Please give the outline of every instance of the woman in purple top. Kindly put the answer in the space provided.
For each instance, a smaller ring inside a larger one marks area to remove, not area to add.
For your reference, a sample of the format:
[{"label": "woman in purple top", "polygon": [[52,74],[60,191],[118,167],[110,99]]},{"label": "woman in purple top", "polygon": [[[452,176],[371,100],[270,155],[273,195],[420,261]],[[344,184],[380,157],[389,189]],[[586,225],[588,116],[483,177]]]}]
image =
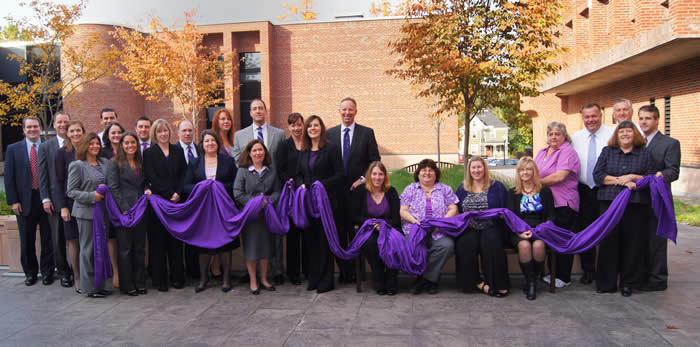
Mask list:
[{"label": "woman in purple top", "polygon": [[[354,224],[361,225],[368,219],[381,219],[385,221],[397,230],[401,230],[400,207],[399,197],[395,188],[391,187],[388,173],[384,165],[379,160],[370,164],[366,174],[367,179],[365,184],[357,187],[353,192],[353,198],[352,205],[354,206],[353,217]],[[379,255],[379,250],[377,246],[379,225],[375,222],[375,230],[362,247],[362,253],[368,259],[373,275],[373,286],[378,295],[395,295],[398,291],[397,270],[387,268]]]},{"label": "woman in purple top", "polygon": [[[579,158],[571,143],[565,124],[555,121],[549,124],[547,128],[547,140],[548,146],[539,151],[534,159],[540,171],[541,184],[550,188],[554,199],[555,215],[554,223],[559,227],[573,231],[579,209],[578,180],[580,168]],[[574,256],[566,254],[556,254],[556,287],[561,288],[569,285],[571,281],[571,272]],[[543,278],[546,283],[550,283],[552,279],[548,275]]]},{"label": "woman in purple top", "polygon": [[[305,133],[303,146],[298,158],[297,165],[296,184],[310,188],[313,183],[317,181],[323,185],[327,193],[333,214],[337,213],[337,203],[336,194],[342,182],[344,169],[341,156],[334,154],[341,152],[336,145],[328,142],[325,125],[319,116],[313,115],[305,121]],[[310,218],[310,227],[305,233],[303,241],[303,253],[308,254],[308,285],[307,290],[316,290],[319,294],[334,289],[334,260],[320,219]]]},{"label": "woman in purple top", "polygon": [[[400,198],[401,205],[400,214],[403,221],[402,227],[405,234],[409,234],[412,224],[419,224],[423,219],[433,217],[451,217],[456,215],[458,211],[457,205],[458,199],[450,187],[444,184],[439,183],[440,171],[435,162],[430,159],[424,159],[419,163],[414,175],[415,182],[406,187]],[[419,277],[413,292],[419,294],[426,289],[431,295],[439,292],[439,278],[441,269],[453,252],[454,246],[454,241],[451,237],[443,235],[436,228],[429,237],[430,244],[426,261],[426,268],[423,275]]]}]

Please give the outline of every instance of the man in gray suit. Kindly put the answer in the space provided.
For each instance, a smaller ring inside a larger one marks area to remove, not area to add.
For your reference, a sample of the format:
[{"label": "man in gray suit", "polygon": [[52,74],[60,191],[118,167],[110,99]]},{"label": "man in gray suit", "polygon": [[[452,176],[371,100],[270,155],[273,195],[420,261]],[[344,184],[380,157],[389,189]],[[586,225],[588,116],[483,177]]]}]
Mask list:
[{"label": "man in gray suit", "polygon": [[[647,105],[640,108],[638,114],[640,125],[646,139],[646,148],[653,162],[653,166],[656,176],[665,178],[670,191],[670,184],[678,179],[681,156],[680,145],[679,141],[658,131],[659,121],[659,109],[652,105]],[[650,211],[650,218],[648,226],[648,242],[646,256],[646,282],[640,290],[649,291],[656,291],[665,290],[668,284],[667,251],[667,240],[656,235],[658,221],[654,213]]]},{"label": "man in gray suit", "polygon": [[[281,142],[285,140],[285,132],[281,129],[269,125],[266,121],[267,111],[265,103],[260,99],[254,99],[250,105],[250,113],[253,123],[249,126],[243,129],[236,131],[234,135],[234,144],[232,154],[237,163],[242,152],[248,143],[254,139],[258,139],[263,141],[273,159]],[[275,285],[280,285],[284,283],[283,251],[282,239],[279,235],[274,235],[274,255],[270,263],[270,272],[274,279]],[[274,170],[276,168],[274,160],[271,165]]]},{"label": "man in gray suit", "polygon": [[47,141],[40,146],[38,152],[38,172],[40,197],[42,201],[43,208],[47,215],[49,220],[51,230],[54,260],[57,268],[58,274],[61,278],[60,282],[63,287],[72,287],[73,283],[72,276],[72,271],[67,261],[66,252],[66,243],[63,228],[63,224],[60,218],[60,213],[54,209],[53,201],[57,201],[59,197],[55,196],[55,185],[57,184],[55,168],[55,157],[58,149],[62,147],[65,142],[68,124],[70,120],[70,114],[60,111],[54,117],[53,125],[56,132],[56,137]]}]

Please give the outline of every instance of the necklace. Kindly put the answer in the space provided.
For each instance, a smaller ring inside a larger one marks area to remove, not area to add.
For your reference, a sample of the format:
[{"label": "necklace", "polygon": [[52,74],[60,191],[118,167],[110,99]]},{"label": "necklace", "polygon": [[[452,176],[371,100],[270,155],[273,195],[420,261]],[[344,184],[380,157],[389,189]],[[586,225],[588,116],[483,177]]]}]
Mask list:
[{"label": "necklace", "polygon": [[534,185],[531,190],[527,190],[523,187],[522,191],[523,191],[524,194],[529,195],[530,195],[534,193]]}]

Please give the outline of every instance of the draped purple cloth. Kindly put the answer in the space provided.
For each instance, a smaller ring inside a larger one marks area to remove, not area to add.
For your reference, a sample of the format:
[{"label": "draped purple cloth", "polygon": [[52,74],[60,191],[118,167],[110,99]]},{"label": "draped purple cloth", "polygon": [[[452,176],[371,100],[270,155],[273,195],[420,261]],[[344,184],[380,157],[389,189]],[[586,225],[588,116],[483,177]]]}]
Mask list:
[{"label": "draped purple cloth", "polygon": [[[331,250],[339,258],[347,260],[355,258],[360,252],[362,246],[374,231],[374,223],[379,223],[378,247],[380,255],[387,267],[413,274],[420,274],[424,271],[427,249],[424,243],[424,238],[437,228],[443,233],[455,237],[459,236],[474,218],[487,219],[502,217],[513,232],[519,233],[529,230],[559,253],[572,254],[586,251],[601,241],[619,222],[629,201],[630,191],[626,189],[619,194],[605,213],[586,229],[576,233],[557,227],[551,222],[542,223],[533,229],[507,208],[467,212],[451,218],[430,218],[412,226],[408,238],[382,220],[369,219],[361,227],[347,249],[343,249],[340,245],[334,219],[326,191],[321,183],[316,182],[308,189],[300,187],[295,191],[291,182],[285,184],[276,208],[263,208],[265,197],[259,196],[253,199],[239,212],[220,182],[206,180],[197,184],[186,203],[175,204],[153,194],[148,200],[145,195],[125,214],[121,214],[108,189],[104,186],[98,187],[98,192],[105,195],[105,199],[96,205],[93,229],[95,236],[95,275],[97,284],[112,275],[107,250],[102,212],[104,208],[115,227],[133,227],[140,221],[149,203],[164,226],[176,238],[191,245],[206,248],[218,248],[234,240],[248,221],[254,219],[263,211],[269,231],[276,234],[284,234],[288,231],[290,220],[301,229],[309,226],[309,218],[320,218]],[[676,242],[677,228],[670,192],[663,179],[655,176],[648,176],[637,181],[637,189],[650,188],[653,209],[659,220],[657,235]]]},{"label": "draped purple cloth", "polygon": [[[97,203],[93,209],[93,254],[94,258],[95,288],[99,288],[104,280],[105,280],[113,275],[112,266],[110,261],[108,248],[104,214],[105,213],[104,198],[101,202]],[[103,195],[102,191],[106,191],[111,199],[111,195],[107,187],[103,185],[98,187],[97,191]],[[116,206],[113,200],[110,201]]]}]

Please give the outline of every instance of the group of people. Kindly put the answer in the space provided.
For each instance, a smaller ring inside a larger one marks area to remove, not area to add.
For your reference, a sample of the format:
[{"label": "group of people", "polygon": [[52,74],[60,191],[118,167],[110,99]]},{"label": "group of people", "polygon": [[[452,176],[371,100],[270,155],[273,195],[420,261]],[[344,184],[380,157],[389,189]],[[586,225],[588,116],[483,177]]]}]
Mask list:
[{"label": "group of people", "polygon": [[[28,286],[34,285],[41,270],[43,285],[51,285],[56,269],[62,286],[75,288],[78,293],[97,298],[112,294],[101,284],[96,287],[94,269],[93,208],[105,197],[96,191],[99,185],[108,186],[119,209],[125,214],[142,196],[154,194],[174,203],[183,203],[199,181],[218,180],[240,208],[259,194],[268,197],[265,204],[276,204],[285,183],[308,187],[318,180],[328,194],[341,246],[346,248],[357,227],[369,219],[383,219],[394,228],[409,235],[412,225],[430,217],[450,217],[466,211],[508,207],[532,227],[550,220],[560,227],[579,232],[598,217],[623,188],[635,190],[622,221],[601,243],[597,265],[594,250],[582,254],[583,284],[595,280],[599,292],[616,292],[618,272],[623,295],[630,296],[632,288],[659,290],[667,287],[666,242],[655,237],[648,192],[636,191],[635,181],[646,174],[662,175],[669,183],[678,178],[680,151],[678,142],[658,132],[659,112],[654,106],[641,107],[638,126],[631,122],[631,103],[625,99],[615,103],[616,129],[603,125],[600,106],[587,103],[581,111],[585,128],[569,137],[563,124],[554,121],[547,129],[547,146],[533,158],[525,157],[518,162],[514,187],[507,191],[503,184],[491,178],[483,158],[473,157],[467,163],[469,173],[456,193],[440,181],[440,169],[430,158],[420,162],[412,183],[400,194],[390,183],[389,174],[380,157],[374,131],[355,122],[358,102],[347,97],[338,104],[341,124],[327,130],[321,117],[291,113],[287,119],[289,137],[268,123],[267,106],[258,98],[250,104],[251,126],[233,132],[233,115],[225,108],[215,112],[211,129],[204,130],[195,145],[193,124],[183,119],[177,126],[177,141],[167,120],[137,119],[134,132],[124,130],[114,109],[104,108],[99,115],[105,129],[101,134],[87,133],[84,124],[61,111],[53,119],[57,137],[41,142],[41,122],[32,116],[22,120],[25,139],[8,147],[5,165],[6,198],[17,216],[21,239],[21,260]],[[205,290],[211,277],[221,277],[223,292],[231,291],[232,250],[242,246],[247,272],[241,282],[248,282],[251,295],[274,290],[286,280],[299,286],[303,275],[309,289],[322,293],[335,289],[334,267],[338,263],[340,284],[356,281],[353,261],[334,259],[321,220],[312,217],[305,231],[290,223],[285,249],[282,237],[269,232],[262,214],[245,225],[240,238],[213,250],[183,244],[168,232],[152,211],[134,228],[113,228],[106,217],[108,245],[113,272],[112,285],[125,295],[147,295],[146,274],[150,274],[152,286],[160,291],[184,288],[186,275],[199,279],[194,289],[197,294]],[[557,254],[557,278],[543,277],[546,245],[529,231],[516,235],[499,219],[473,221],[456,240],[434,229],[427,238],[428,252],[425,271],[417,280],[413,293],[438,293],[441,268],[452,254],[456,254],[458,286],[466,291],[478,291],[496,297],[508,296],[510,287],[504,247],[516,247],[527,285],[524,290],[528,299],[536,298],[536,280],[555,281],[558,287],[570,284],[573,256]],[[397,270],[387,268],[380,256],[376,231],[361,248],[373,271],[373,286],[378,295],[395,295],[398,291]],[[40,228],[42,250],[39,263],[34,248],[37,224]],[[628,112],[619,118],[617,107],[623,103]]]}]

